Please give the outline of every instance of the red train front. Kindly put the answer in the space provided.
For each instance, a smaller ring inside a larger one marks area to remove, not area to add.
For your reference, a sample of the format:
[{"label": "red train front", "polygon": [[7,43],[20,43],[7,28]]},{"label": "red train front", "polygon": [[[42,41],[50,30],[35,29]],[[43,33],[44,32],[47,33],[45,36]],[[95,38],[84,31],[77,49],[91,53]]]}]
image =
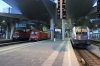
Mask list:
[{"label": "red train front", "polygon": [[35,41],[44,39],[48,39],[49,37],[48,36],[49,34],[40,30],[32,30],[30,34],[30,39],[28,40],[35,40]]},{"label": "red train front", "polygon": [[30,35],[30,39],[28,40],[41,40],[42,38],[42,31],[38,30],[34,30],[32,31],[31,31]]}]

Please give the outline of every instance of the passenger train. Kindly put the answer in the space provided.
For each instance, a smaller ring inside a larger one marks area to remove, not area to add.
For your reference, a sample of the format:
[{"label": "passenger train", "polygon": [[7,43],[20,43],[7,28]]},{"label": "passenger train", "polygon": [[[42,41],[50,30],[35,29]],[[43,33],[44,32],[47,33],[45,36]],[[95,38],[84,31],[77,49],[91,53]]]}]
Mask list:
[{"label": "passenger train", "polygon": [[31,41],[32,40],[36,41],[45,39],[49,39],[50,37],[50,33],[41,31],[42,30],[32,30],[30,34],[30,36],[29,40]]},{"label": "passenger train", "polygon": [[30,34],[31,33],[20,30],[16,30],[13,35],[12,37],[13,41],[20,40],[28,40],[30,36]]},{"label": "passenger train", "polygon": [[33,30],[29,32],[25,32],[21,30],[16,30],[13,35],[13,37],[12,35],[13,41],[20,40],[27,40],[31,41],[32,40],[36,41],[45,39],[49,39],[50,37],[50,33],[48,32],[44,32],[40,30]]},{"label": "passenger train", "polygon": [[72,44],[74,47],[85,48],[91,44],[90,41],[90,39],[89,28],[85,26],[75,26],[77,27],[73,27],[71,34],[71,40]]}]

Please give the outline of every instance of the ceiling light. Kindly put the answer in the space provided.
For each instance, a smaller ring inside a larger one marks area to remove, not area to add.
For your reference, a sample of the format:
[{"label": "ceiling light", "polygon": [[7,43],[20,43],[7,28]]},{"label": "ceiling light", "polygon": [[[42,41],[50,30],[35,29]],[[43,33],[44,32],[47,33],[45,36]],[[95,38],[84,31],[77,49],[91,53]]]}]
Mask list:
[{"label": "ceiling light", "polygon": [[2,23],[5,23],[5,21],[4,19]]},{"label": "ceiling light", "polygon": [[97,28],[97,25],[96,26]]}]

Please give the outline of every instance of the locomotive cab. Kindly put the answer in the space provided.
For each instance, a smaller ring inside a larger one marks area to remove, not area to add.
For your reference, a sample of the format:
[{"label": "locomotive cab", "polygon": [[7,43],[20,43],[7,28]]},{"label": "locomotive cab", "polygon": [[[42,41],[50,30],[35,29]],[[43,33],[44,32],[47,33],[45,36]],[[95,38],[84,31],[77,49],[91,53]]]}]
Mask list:
[{"label": "locomotive cab", "polygon": [[30,35],[30,39],[28,40],[33,40],[38,41],[36,40],[41,40],[42,39],[41,35],[42,37],[42,31],[38,30],[35,30],[31,31]]},{"label": "locomotive cab", "polygon": [[90,39],[89,32],[89,28],[87,27],[80,26],[78,27],[74,27],[72,31],[72,38],[71,39],[73,46],[78,47],[85,47],[90,45]]}]

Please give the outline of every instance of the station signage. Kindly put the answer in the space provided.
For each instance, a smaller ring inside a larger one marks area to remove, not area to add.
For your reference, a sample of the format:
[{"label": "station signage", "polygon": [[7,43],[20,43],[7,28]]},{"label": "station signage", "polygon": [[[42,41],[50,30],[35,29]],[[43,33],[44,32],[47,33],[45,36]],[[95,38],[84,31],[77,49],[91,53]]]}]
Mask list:
[{"label": "station signage", "polygon": [[16,28],[22,27],[26,27],[26,24],[24,23],[16,23]]},{"label": "station signage", "polygon": [[66,0],[58,0],[56,5],[57,15],[57,19],[66,19],[67,14],[66,13]]}]

